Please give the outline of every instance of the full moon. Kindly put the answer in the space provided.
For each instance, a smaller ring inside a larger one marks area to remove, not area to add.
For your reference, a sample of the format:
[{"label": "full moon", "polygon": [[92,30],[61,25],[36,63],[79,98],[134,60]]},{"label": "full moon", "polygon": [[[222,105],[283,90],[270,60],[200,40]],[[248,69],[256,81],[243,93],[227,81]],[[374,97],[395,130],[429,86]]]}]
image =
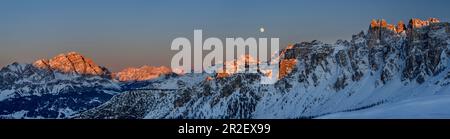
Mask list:
[{"label": "full moon", "polygon": [[259,29],[261,33],[265,31],[266,30],[262,27]]}]

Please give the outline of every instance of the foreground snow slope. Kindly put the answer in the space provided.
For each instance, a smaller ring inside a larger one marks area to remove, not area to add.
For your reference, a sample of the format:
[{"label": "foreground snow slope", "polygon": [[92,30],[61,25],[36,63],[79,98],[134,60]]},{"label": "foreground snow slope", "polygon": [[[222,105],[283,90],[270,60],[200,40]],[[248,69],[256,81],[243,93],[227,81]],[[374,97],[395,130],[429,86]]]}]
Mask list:
[{"label": "foreground snow slope", "polygon": [[450,107],[448,107],[450,104],[450,95],[433,95],[435,96],[430,96],[405,100],[399,102],[377,106],[372,108],[357,111],[349,112],[344,112],[336,113],[318,117],[318,119],[448,119],[450,116]]}]

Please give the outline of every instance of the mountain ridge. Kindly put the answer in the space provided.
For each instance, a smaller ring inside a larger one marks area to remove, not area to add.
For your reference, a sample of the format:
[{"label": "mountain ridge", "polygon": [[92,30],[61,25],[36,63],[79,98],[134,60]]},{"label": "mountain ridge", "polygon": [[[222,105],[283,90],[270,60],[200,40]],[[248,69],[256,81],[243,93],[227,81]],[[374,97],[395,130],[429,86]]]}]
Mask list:
[{"label": "mountain ridge", "polygon": [[126,68],[121,71],[114,73],[113,74],[113,78],[119,81],[141,81],[154,79],[159,77],[163,75],[166,75],[172,73],[172,71],[170,68],[163,66],[156,67],[145,65],[137,68],[132,67]]}]

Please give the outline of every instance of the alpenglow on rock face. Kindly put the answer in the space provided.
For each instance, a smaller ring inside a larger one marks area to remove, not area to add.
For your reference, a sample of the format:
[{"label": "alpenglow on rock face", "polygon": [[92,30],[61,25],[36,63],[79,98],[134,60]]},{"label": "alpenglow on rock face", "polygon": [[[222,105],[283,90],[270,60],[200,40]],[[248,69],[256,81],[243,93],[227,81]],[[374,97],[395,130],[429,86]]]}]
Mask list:
[{"label": "alpenglow on rock face", "polygon": [[128,68],[116,73],[113,74],[114,78],[120,81],[141,81],[154,79],[166,74],[170,74],[172,72],[170,68],[163,66],[157,67],[147,66],[143,66],[139,68]]},{"label": "alpenglow on rock face", "polygon": [[437,18],[430,18],[427,20],[423,20],[415,18],[414,18],[410,20],[410,26],[413,28],[419,28],[423,27],[428,26],[433,23],[438,23],[441,21]]},{"label": "alpenglow on rock face", "polygon": [[66,54],[60,54],[55,57],[51,59],[44,59],[38,60],[32,64],[35,65],[33,66],[43,69],[56,70],[65,73],[87,74],[88,75],[102,75],[107,74],[108,71],[94,63],[91,59],[85,57],[75,52],[70,52]]}]

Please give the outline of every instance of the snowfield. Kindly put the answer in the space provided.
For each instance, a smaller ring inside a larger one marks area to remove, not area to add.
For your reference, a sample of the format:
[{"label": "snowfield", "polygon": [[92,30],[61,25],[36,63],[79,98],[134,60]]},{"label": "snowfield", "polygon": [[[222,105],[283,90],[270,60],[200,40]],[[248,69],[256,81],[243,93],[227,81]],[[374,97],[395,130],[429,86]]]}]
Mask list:
[{"label": "snowfield", "polygon": [[450,118],[450,101],[450,95],[436,95],[432,96],[410,99],[390,104],[387,104],[373,107],[373,108],[350,112],[344,112],[336,113],[318,117],[318,119],[446,119]]}]

